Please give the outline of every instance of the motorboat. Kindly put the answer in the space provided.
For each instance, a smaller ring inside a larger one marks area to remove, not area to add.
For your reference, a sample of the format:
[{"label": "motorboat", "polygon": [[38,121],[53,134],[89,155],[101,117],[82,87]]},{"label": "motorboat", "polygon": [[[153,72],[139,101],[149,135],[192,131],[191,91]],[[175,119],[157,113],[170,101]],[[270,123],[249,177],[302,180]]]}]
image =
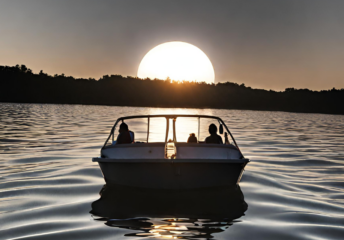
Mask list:
[{"label": "motorboat", "polygon": [[[100,157],[93,158],[93,162],[98,162],[107,184],[144,188],[163,189],[187,189],[232,186],[239,183],[245,168],[249,161],[244,157],[231,133],[221,118],[207,115],[150,115],[130,116],[118,118],[111,130],[109,135],[101,150]],[[116,140],[117,130],[122,123],[126,123],[134,138],[130,143],[119,144]],[[209,123],[215,125],[221,139],[219,143],[206,143],[205,137],[209,135],[208,130]],[[191,143],[188,138],[189,134],[195,140]]]}]

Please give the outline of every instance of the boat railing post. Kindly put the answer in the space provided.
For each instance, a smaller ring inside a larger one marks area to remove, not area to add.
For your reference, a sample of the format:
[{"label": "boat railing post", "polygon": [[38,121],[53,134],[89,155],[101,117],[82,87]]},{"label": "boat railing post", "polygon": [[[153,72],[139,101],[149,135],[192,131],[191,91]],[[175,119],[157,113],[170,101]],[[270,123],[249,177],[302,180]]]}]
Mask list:
[{"label": "boat railing post", "polygon": [[166,117],[166,129],[165,144],[166,144],[168,140],[169,126],[169,119],[170,118]]},{"label": "boat railing post", "polygon": [[147,130],[147,144],[149,140],[150,123],[150,117],[148,117],[148,121]]},{"label": "boat railing post", "polygon": [[242,155],[243,155],[235,140],[233,136],[229,130],[226,125],[223,121],[222,119],[219,119],[225,127],[227,131],[230,135],[235,145]]},{"label": "boat railing post", "polygon": [[168,148],[167,143],[168,139],[169,127],[169,119],[170,118],[166,117],[166,129],[165,144],[165,158],[167,158],[167,146]]},{"label": "boat railing post", "polygon": [[114,140],[114,133],[115,127],[116,127],[119,120],[117,120],[111,130],[109,135],[102,148],[103,149],[106,145],[112,136],[112,143]]},{"label": "boat railing post", "polygon": [[198,143],[200,140],[200,117],[198,117],[198,138],[197,136],[198,139]]},{"label": "boat railing post", "polygon": [[176,144],[177,141],[176,136],[176,126],[175,128],[176,124],[176,118],[173,118],[173,140]]}]

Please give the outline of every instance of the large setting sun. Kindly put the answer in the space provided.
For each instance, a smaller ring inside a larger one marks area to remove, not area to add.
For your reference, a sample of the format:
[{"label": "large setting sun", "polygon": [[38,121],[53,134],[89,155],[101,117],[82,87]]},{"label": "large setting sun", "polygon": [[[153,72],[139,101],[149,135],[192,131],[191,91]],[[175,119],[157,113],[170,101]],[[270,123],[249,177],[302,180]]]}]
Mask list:
[{"label": "large setting sun", "polygon": [[197,47],[191,44],[183,42],[179,42],[169,42],[161,44],[153,48],[145,55],[140,64],[137,75],[141,78],[161,79],[165,79],[168,77],[173,80],[181,80],[214,83],[215,79],[215,75],[213,65],[205,53]]}]

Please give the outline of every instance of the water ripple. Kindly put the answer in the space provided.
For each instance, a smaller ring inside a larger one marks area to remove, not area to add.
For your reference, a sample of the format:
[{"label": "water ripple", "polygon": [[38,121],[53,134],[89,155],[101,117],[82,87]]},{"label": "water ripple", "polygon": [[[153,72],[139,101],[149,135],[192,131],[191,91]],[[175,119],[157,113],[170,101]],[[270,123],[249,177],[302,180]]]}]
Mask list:
[{"label": "water ripple", "polygon": [[[144,237],[150,238],[176,237],[186,239],[205,238],[230,239],[343,239],[344,229],[344,116],[319,114],[310,114],[232,110],[192,109],[169,109],[99,106],[21,104],[2,104],[0,106],[0,239],[123,239]],[[110,202],[97,193],[104,194],[104,181],[98,166],[91,162],[91,158],[98,155],[114,121],[120,116],[159,113],[207,114],[220,116],[232,131],[245,156],[253,160],[247,167],[242,179],[240,192],[228,194],[223,192],[183,193],[146,193],[138,191],[121,193],[117,190],[115,195],[109,195]],[[126,220],[92,217],[91,210],[95,213],[109,213],[126,215]],[[232,219],[212,220],[201,219],[215,211],[232,215]],[[175,220],[172,216],[185,214],[184,219]]]}]

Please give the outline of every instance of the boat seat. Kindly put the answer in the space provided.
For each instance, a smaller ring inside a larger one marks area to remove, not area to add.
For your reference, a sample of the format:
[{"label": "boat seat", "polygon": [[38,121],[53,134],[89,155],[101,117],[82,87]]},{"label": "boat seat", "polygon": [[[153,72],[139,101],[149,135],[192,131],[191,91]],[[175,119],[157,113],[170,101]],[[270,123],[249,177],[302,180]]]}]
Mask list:
[{"label": "boat seat", "polygon": [[240,152],[236,147],[232,145],[218,144],[208,144],[188,143],[177,143],[175,144],[176,150],[176,158],[179,159],[240,159],[242,156]]},{"label": "boat seat", "polygon": [[101,153],[102,157],[114,159],[164,159],[165,155],[165,143],[136,143],[131,144],[121,144],[108,146],[102,149]]}]

